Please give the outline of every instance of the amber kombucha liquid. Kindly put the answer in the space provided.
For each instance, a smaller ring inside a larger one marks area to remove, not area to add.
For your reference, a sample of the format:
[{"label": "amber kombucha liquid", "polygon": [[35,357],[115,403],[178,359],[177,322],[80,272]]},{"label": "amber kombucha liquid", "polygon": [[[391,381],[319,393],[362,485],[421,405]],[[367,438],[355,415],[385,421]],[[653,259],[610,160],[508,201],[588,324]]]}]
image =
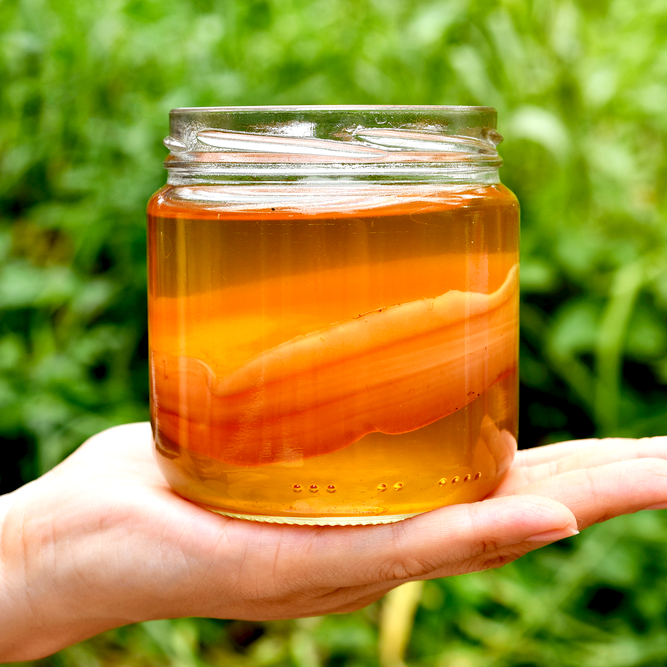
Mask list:
[{"label": "amber kombucha liquid", "polygon": [[502,185],[394,188],[387,186],[349,191],[309,187],[275,192],[237,188],[225,205],[225,192],[209,187],[184,194],[174,187],[163,188],[149,203],[149,303],[152,422],[159,464],[171,486],[185,498],[222,513],[256,519],[309,523],[374,523],[393,520],[441,506],[483,498],[497,485],[508,468],[516,448],[517,421],[518,207],[514,196]]}]

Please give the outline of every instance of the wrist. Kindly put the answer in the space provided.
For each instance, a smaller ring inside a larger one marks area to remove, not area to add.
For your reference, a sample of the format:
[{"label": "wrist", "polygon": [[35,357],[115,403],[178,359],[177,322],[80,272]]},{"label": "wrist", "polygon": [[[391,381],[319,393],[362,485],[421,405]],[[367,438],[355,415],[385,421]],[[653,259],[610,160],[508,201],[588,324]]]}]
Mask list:
[{"label": "wrist", "polygon": [[67,513],[68,503],[59,503],[63,495],[50,474],[0,498],[0,662],[33,660],[49,655],[63,648],[121,623],[102,618],[96,607],[97,602],[95,592],[86,585],[84,573],[85,563],[79,543],[81,534],[81,520],[76,512]]},{"label": "wrist", "polygon": [[14,508],[20,494],[16,491],[0,497],[0,662],[4,663],[11,660],[24,660],[32,657],[28,644],[38,638],[33,635],[29,640],[30,635],[33,631],[34,620],[27,589],[24,556],[23,528]]}]

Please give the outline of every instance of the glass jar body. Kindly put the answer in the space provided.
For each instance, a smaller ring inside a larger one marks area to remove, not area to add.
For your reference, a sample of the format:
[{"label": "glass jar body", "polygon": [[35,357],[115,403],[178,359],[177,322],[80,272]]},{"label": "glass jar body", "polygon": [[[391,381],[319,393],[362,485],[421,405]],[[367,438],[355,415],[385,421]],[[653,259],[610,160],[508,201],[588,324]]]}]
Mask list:
[{"label": "glass jar body", "polygon": [[492,491],[507,471],[516,448],[517,420],[518,278],[518,204],[510,191],[498,183],[340,181],[321,177],[290,182],[189,182],[167,185],[150,200],[148,214],[151,413],[158,463],[170,484],[180,495],[217,512],[248,519],[292,523],[331,524],[380,523],[398,520],[448,504],[478,500]]}]

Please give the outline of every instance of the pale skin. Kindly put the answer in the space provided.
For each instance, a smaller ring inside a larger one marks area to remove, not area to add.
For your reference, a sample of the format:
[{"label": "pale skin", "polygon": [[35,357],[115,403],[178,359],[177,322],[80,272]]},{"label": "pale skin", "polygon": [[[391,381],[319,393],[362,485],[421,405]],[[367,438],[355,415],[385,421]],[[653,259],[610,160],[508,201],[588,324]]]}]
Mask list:
[{"label": "pale skin", "polygon": [[244,522],[212,514],[178,497],[165,483],[153,459],[149,424],[133,424],[110,429],[91,438],[63,463],[37,480],[0,499],[0,662],[36,659],[111,628],[150,619],[190,616],[266,620],[348,612],[364,607],[403,582],[456,575],[498,567],[548,543],[570,536],[590,525],[626,513],[667,507],[667,436],[640,440],[613,439],[576,441],[520,452],[503,484],[487,499],[477,503],[446,507],[397,524],[361,527],[292,527]]}]

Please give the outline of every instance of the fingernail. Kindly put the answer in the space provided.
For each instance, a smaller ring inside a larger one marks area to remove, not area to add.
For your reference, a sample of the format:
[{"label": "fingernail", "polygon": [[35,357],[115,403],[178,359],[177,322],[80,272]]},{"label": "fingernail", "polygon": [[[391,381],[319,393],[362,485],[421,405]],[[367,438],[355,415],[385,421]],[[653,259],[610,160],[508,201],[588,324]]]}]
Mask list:
[{"label": "fingernail", "polygon": [[667,509],[667,502],[663,503],[660,503],[649,506],[643,509],[648,510],[658,510]]},{"label": "fingernail", "polygon": [[534,541],[551,542],[577,535],[579,531],[568,526],[567,528],[554,530],[541,533],[529,537],[524,541]]}]

